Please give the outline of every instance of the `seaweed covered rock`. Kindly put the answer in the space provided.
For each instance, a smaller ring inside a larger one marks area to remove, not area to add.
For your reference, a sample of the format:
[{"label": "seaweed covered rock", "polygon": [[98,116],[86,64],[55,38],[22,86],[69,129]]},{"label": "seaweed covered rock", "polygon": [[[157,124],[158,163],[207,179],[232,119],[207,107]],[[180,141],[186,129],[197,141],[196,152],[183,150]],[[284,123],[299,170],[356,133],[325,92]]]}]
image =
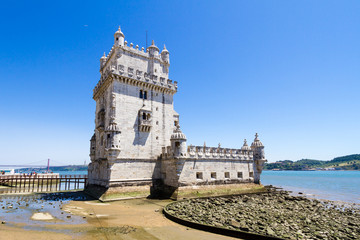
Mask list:
[{"label": "seaweed covered rock", "polygon": [[348,206],[338,205],[330,201],[311,200],[301,196],[291,196],[285,191],[277,192],[227,197],[218,197],[198,199],[192,199],[178,202],[168,205],[166,210],[172,215],[185,220],[193,222],[212,226],[244,231],[283,238],[290,239],[359,239],[360,233],[360,212],[359,208]]}]

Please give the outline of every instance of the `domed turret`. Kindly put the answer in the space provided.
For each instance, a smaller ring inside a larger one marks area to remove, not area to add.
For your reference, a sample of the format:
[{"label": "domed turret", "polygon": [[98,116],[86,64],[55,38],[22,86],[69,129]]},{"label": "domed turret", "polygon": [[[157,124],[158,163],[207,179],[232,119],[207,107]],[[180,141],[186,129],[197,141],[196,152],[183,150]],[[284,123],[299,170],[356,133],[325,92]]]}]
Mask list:
[{"label": "domed turret", "polygon": [[171,136],[170,140],[171,142],[171,146],[174,156],[177,157],[186,156],[187,150],[186,141],[186,137],[184,133],[180,130],[180,126],[178,125],[177,124],[176,128]]},{"label": "domed turret", "polygon": [[117,46],[124,46],[124,41],[125,37],[123,33],[121,32],[120,25],[118,29],[115,33],[114,36],[114,45]]},{"label": "domed turret", "polygon": [[159,54],[159,48],[154,44],[154,40],[152,40],[152,45],[150,45],[147,49],[148,53],[149,51],[150,56],[158,56]]},{"label": "domed turret", "polygon": [[106,150],[108,159],[116,159],[118,155],[120,152],[120,134],[121,132],[118,127],[116,123],[112,119],[111,123],[107,126],[105,130],[106,138]]},{"label": "domed turret", "polygon": [[164,48],[161,53],[161,58],[165,63],[170,64],[169,57],[169,52],[166,48],[165,44],[164,43]]},{"label": "domed turret", "polygon": [[93,161],[95,160],[96,148],[96,136],[94,133],[90,141],[90,156],[89,154],[91,161]]},{"label": "domed turret", "polygon": [[241,146],[241,151],[248,151],[252,149],[248,146],[247,141],[248,140],[244,139],[244,143],[242,147]]},{"label": "domed turret", "polygon": [[258,134],[256,133],[254,141],[251,146],[251,148],[253,151],[253,157],[254,163],[253,167],[254,173],[254,182],[256,183],[260,183],[260,175],[262,171],[264,164],[267,160],[265,158],[264,150],[264,146],[260,140],[258,138]]},{"label": "domed turret", "polygon": [[263,147],[263,146],[262,142],[258,139],[258,133],[256,133],[254,141],[251,145],[251,149],[253,149],[259,147]]},{"label": "domed turret", "polygon": [[184,133],[182,133],[182,132],[179,125],[177,125],[176,128],[171,136],[171,140],[186,140],[186,137]]},{"label": "domed turret", "polygon": [[100,59],[100,69],[103,68],[106,62],[107,58],[105,54],[105,51],[103,55]]}]

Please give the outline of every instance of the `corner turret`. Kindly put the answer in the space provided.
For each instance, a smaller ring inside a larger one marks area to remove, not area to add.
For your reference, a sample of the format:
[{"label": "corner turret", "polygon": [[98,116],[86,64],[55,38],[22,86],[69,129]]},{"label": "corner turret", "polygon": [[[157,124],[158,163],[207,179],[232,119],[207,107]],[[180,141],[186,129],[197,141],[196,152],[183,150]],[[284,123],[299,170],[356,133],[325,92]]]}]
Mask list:
[{"label": "corner turret", "polygon": [[120,25],[118,29],[115,33],[114,36],[114,46],[124,46],[124,41],[125,37],[123,33],[121,32]]},{"label": "corner turret", "polygon": [[166,48],[165,44],[164,43],[164,48],[161,53],[161,59],[168,65],[170,65],[169,54],[169,52]]},{"label": "corner turret", "polygon": [[89,154],[91,161],[94,161],[95,160],[96,148],[96,134],[93,134],[93,135],[90,141],[90,154]]},{"label": "corner turret", "polygon": [[171,147],[175,158],[176,157],[182,157],[186,156],[187,151],[186,140],[187,140],[185,134],[180,130],[180,126],[178,125],[177,124],[176,128],[171,136],[170,142],[171,140]]},{"label": "corner turret", "polygon": [[106,153],[106,157],[110,160],[115,160],[118,156],[120,152],[120,135],[121,131],[118,128],[116,123],[112,120],[108,127],[107,127],[105,131],[106,137],[106,149],[105,147]]},{"label": "corner turret", "polygon": [[149,53],[150,57],[155,57],[159,55],[159,48],[154,44],[154,40],[152,40],[152,45],[150,45],[147,49],[147,50]]},{"label": "corner turret", "polygon": [[105,51],[103,55],[100,59],[100,68],[101,70],[104,66],[106,62],[107,58],[105,54]]},{"label": "corner turret", "polygon": [[263,169],[264,164],[267,160],[265,159],[264,148],[263,144],[262,143],[258,138],[258,133],[256,133],[255,138],[252,144],[251,143],[251,148],[253,151],[254,169],[254,182],[256,183],[260,183],[260,175]]}]

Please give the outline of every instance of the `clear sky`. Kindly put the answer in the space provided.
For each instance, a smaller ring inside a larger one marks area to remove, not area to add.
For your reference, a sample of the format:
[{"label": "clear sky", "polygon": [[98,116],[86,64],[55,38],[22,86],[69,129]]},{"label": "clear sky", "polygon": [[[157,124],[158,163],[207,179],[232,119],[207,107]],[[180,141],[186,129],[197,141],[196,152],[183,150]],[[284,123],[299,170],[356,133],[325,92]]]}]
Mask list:
[{"label": "clear sky", "polygon": [[243,1],[239,0],[229,1],[86,1],[2,1],[0,11],[0,164],[46,163],[47,158],[52,159],[52,164],[81,164],[89,160],[89,141],[94,129],[95,102],[92,98],[92,90],[99,79],[99,60],[104,52],[108,53],[113,43],[113,35],[120,24],[127,41],[144,48],[147,30],[149,42],[153,39],[160,49],[165,43],[170,53],[170,78],[178,82],[178,92],[175,96],[175,109],[180,115],[180,125],[188,140],[188,144],[215,146],[220,142],[223,147],[240,148],[245,137],[251,143],[257,131],[265,147],[265,153],[270,162],[287,159],[294,160],[305,158],[328,160],[338,156],[360,153],[360,82],[360,1],[279,1]]}]

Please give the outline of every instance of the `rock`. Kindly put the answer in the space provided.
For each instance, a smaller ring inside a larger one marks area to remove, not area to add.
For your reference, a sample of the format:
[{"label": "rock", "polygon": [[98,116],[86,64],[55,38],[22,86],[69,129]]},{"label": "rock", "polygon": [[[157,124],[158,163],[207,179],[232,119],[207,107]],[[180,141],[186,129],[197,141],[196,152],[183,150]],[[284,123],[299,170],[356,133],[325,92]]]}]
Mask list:
[{"label": "rock", "polygon": [[1,224],[6,224],[6,221],[2,221]]},{"label": "rock", "polygon": [[274,236],[277,234],[272,230],[274,229],[272,229],[268,226],[266,229],[267,236],[268,235]]},{"label": "rock", "polygon": [[236,228],[239,228],[240,227],[240,223],[234,220],[231,220],[231,221],[230,225]]},{"label": "rock", "polygon": [[330,202],[321,202],[317,200],[310,200],[302,196],[294,197],[289,195],[286,191],[261,194],[256,194],[235,196],[226,198],[216,197],[204,199],[193,199],[172,204],[168,208],[168,213],[183,219],[194,222],[232,229],[240,229],[240,230],[275,236],[282,238],[304,239],[327,238],[331,236],[335,239],[352,239],[359,231],[359,215],[360,211],[354,207],[351,208],[335,206]]}]

